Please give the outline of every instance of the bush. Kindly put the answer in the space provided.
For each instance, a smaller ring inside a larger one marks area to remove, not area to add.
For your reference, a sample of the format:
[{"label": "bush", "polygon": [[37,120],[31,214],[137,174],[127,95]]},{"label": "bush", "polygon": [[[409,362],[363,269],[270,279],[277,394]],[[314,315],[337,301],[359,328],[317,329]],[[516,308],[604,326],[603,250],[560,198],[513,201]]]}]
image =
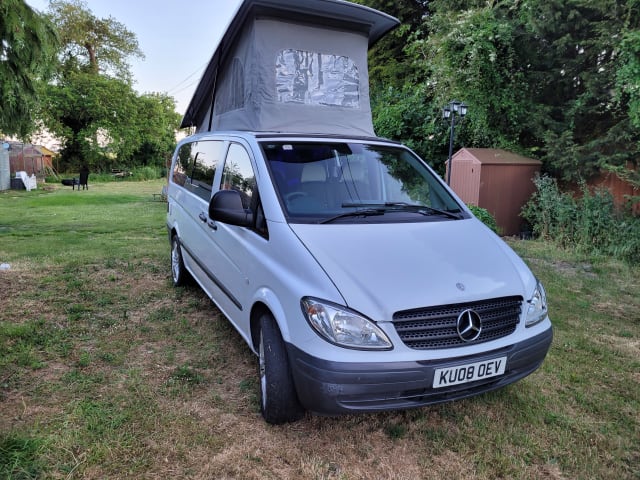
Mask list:
[{"label": "bush", "polygon": [[499,233],[497,224],[495,219],[487,209],[473,205],[467,205],[474,215],[474,216],[480,220],[488,227],[497,234]]},{"label": "bush", "polygon": [[141,167],[135,167],[132,171],[132,175],[128,178],[131,180],[137,181],[154,180],[160,178],[162,178],[163,174],[162,169],[158,167],[148,166]]},{"label": "bush", "polygon": [[581,187],[581,196],[577,200],[569,193],[561,192],[555,179],[547,176],[538,176],[534,180],[537,190],[522,210],[521,216],[531,223],[535,236],[552,241],[564,248],[572,248],[587,254],[601,254],[613,256],[632,263],[640,263],[640,219],[628,213],[621,212],[616,209],[610,192],[601,189],[591,192],[584,183]]},{"label": "bush", "polygon": [[[135,167],[130,170],[124,169],[131,174],[129,175],[121,177],[116,177],[110,172],[90,172],[89,181],[91,183],[103,183],[113,181],[142,181],[153,180],[165,177],[166,175],[166,169],[160,167],[148,166],[143,166],[141,167]],[[46,183],[60,183],[62,178],[76,178],[79,176],[78,172],[70,171],[72,172],[64,172],[59,174],[59,178],[53,177],[46,177]]]},{"label": "bush", "polygon": [[573,197],[569,194],[560,192],[556,180],[547,176],[542,176],[534,179],[537,190],[532,196],[530,200],[522,209],[521,216],[531,224],[534,235],[545,240],[554,240],[563,247],[572,242],[574,234],[573,229],[575,222],[576,205]]}]

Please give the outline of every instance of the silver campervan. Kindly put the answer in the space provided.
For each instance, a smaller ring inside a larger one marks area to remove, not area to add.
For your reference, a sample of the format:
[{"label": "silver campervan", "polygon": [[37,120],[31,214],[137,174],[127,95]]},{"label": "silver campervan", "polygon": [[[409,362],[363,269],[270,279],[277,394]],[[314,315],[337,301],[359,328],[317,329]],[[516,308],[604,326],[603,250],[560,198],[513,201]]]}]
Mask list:
[{"label": "silver campervan", "polygon": [[398,23],[395,19],[375,10],[339,0],[246,0],[239,8],[197,88],[182,125],[194,127],[197,133],[178,143],[169,175],[167,224],[171,246],[171,271],[175,286],[193,277],[258,356],[262,413],[268,423],[298,420],[305,410],[328,414],[409,408],[467,397],[502,387],[527,376],[540,366],[553,340],[544,289],[523,262],[501,239],[483,225],[423,160],[404,145],[375,137],[370,114],[366,57],[368,47]]}]

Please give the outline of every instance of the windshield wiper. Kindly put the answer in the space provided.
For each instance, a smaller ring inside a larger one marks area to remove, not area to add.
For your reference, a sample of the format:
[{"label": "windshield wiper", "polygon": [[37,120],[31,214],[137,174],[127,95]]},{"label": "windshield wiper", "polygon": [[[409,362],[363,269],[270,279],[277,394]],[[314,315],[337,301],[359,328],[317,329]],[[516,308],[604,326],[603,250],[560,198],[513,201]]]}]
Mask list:
[{"label": "windshield wiper", "polygon": [[363,209],[342,213],[325,219],[318,222],[319,224],[323,224],[330,223],[338,219],[348,217],[357,217],[361,216],[365,217],[367,216],[382,215],[387,211],[383,208],[363,208]]},{"label": "windshield wiper", "polygon": [[458,213],[439,209],[427,206],[415,204],[411,204],[404,202],[386,202],[382,203],[343,203],[342,208],[355,207],[371,207],[383,209],[386,211],[409,211],[419,213],[425,215],[439,215],[458,220],[462,218]]}]

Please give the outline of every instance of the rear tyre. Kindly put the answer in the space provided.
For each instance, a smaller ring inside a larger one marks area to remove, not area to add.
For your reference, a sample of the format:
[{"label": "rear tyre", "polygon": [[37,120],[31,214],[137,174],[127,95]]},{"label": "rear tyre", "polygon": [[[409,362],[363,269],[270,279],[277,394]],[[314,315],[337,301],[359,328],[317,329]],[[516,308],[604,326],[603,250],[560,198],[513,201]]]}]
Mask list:
[{"label": "rear tyre", "polygon": [[173,235],[171,242],[171,269],[173,285],[176,287],[185,285],[189,279],[189,274],[184,265],[181,249],[180,241],[177,235]]},{"label": "rear tyre", "polygon": [[273,424],[282,424],[298,420],[304,415],[304,409],[300,404],[295,389],[285,345],[275,320],[270,314],[266,313],[260,319],[259,356],[259,361],[261,404],[261,412],[266,422]]}]

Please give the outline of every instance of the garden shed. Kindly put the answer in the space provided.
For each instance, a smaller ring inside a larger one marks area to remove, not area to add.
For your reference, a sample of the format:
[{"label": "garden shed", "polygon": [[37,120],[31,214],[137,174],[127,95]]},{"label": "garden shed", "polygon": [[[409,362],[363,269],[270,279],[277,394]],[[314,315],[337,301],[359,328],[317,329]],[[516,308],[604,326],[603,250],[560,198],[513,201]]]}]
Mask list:
[{"label": "garden shed", "polygon": [[501,149],[475,148],[463,148],[454,154],[452,159],[453,167],[451,171],[451,186],[460,198],[466,203],[487,209],[494,217],[502,235],[518,235],[523,229],[523,221],[520,215],[520,211],[535,191],[535,185],[532,180],[541,167],[541,161],[529,158]]},{"label": "garden shed", "polygon": [[52,158],[54,153],[45,147],[17,142],[8,142],[9,146],[10,170],[13,176],[16,172],[23,171],[30,175],[34,174],[39,175],[43,175],[48,171],[53,170]]}]

